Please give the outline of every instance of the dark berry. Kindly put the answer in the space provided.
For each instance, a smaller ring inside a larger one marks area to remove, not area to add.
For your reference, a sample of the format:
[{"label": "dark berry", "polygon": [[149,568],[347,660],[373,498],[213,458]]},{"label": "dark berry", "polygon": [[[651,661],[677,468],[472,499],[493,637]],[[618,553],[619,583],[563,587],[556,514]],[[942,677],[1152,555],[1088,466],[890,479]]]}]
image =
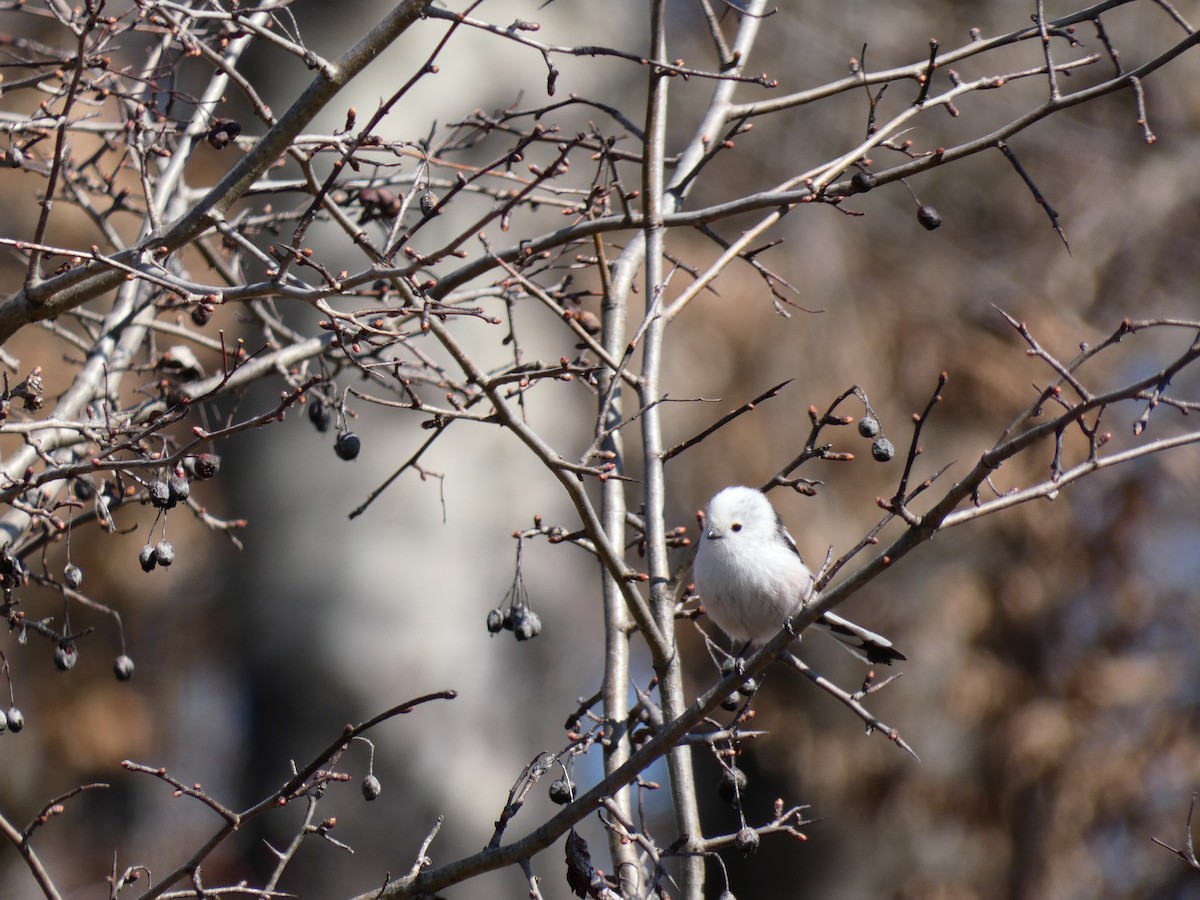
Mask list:
[{"label": "dark berry", "polygon": [[7,589],[23,586],[28,580],[28,570],[24,563],[19,556],[14,555],[6,548],[0,548],[0,585]]},{"label": "dark berry", "polygon": [[393,218],[398,215],[401,207],[401,199],[392,192],[383,188],[364,188],[359,193],[358,197],[363,209],[359,222],[363,223],[379,219]]},{"label": "dark berry", "polygon": [[150,572],[157,566],[157,556],[153,545],[148,544],[143,546],[139,554],[139,563],[144,572]]},{"label": "dark berry", "polygon": [[69,588],[76,589],[81,585],[83,575],[81,569],[72,563],[68,563],[64,568],[64,574],[63,572],[64,581]]},{"label": "dark berry", "polygon": [[718,900],[736,900],[736,897],[730,890],[726,889],[718,896]]},{"label": "dark berry", "polygon": [[204,480],[211,478],[216,475],[220,467],[220,457],[215,454],[209,453],[203,453],[193,459],[192,466],[192,470],[197,478]]},{"label": "dark berry", "polygon": [[873,174],[863,171],[858,171],[851,179],[851,188],[856,193],[864,193],[869,191],[877,185],[877,178]]},{"label": "dark berry", "polygon": [[328,431],[332,424],[333,420],[333,412],[319,399],[314,399],[310,404],[308,408],[308,416],[310,421],[320,433],[324,433]]},{"label": "dark berry", "polygon": [[62,640],[57,646],[54,653],[54,662],[56,667],[59,671],[66,672],[73,668],[78,660],[78,652],[73,642],[68,640]]},{"label": "dark berry", "polygon": [[438,196],[431,190],[427,190],[420,197],[419,203],[422,213],[426,216],[433,214],[438,204]]},{"label": "dark berry", "polygon": [[9,730],[15,734],[21,731],[25,725],[23,715],[19,709],[12,705],[7,711],[6,715],[6,719]]},{"label": "dark berry", "polygon": [[522,641],[530,639],[541,633],[542,627],[539,616],[534,612],[526,607],[521,606],[513,608],[512,615],[512,629],[517,640]]},{"label": "dark berry", "polygon": [[878,420],[869,414],[862,417],[858,423],[858,430],[860,435],[865,438],[874,438],[879,432],[880,428]]},{"label": "dark berry", "polygon": [[214,149],[221,150],[230,145],[241,132],[242,128],[239,122],[229,119],[215,119],[206,135],[206,140]]},{"label": "dark berry", "polygon": [[186,501],[190,495],[190,483],[186,477],[181,475],[173,475],[168,482],[168,488],[170,497],[173,502],[179,502]]},{"label": "dark berry", "polygon": [[169,487],[166,482],[160,480],[156,480],[149,483],[147,487],[150,502],[155,508],[164,509],[168,508],[174,505],[174,501],[171,500]]},{"label": "dark berry", "polygon": [[735,845],[742,853],[749,853],[757,850],[760,842],[760,836],[756,831],[744,825],[735,835]]},{"label": "dark berry", "polygon": [[872,444],[871,452],[874,459],[879,462],[885,462],[889,461],[894,457],[895,451],[891,442],[885,437],[879,437]]},{"label": "dark berry", "polygon": [[190,316],[194,324],[200,327],[207,325],[212,318],[215,310],[213,304],[203,302],[192,308]]},{"label": "dark berry", "polygon": [[759,683],[757,679],[753,678],[749,678],[738,687],[738,693],[746,697],[752,696],[758,689]]},{"label": "dark berry", "polygon": [[549,797],[552,802],[558,805],[565,805],[571,802],[572,798],[572,794],[570,786],[566,780],[560,778],[552,782],[549,788]]},{"label": "dark berry", "polygon": [[120,681],[124,682],[128,681],[133,677],[134,671],[134,662],[129,656],[122,654],[116,658],[113,668],[116,678]]},{"label": "dark berry", "polygon": [[725,697],[721,702],[721,709],[732,712],[736,711],[740,707],[741,699],[735,694]]},{"label": "dark berry", "polygon": [[734,767],[723,769],[721,781],[718,788],[719,795],[724,802],[731,805],[737,802],[737,798],[748,782],[744,771]]},{"label": "dark berry", "polygon": [[169,542],[164,539],[159,542],[154,548],[154,556],[158,564],[164,567],[168,567],[173,563],[175,556],[175,552],[173,547]]},{"label": "dark berry", "polygon": [[361,439],[353,432],[346,431],[339,434],[335,442],[335,451],[340,458],[347,461],[353,460],[359,455],[361,448]]},{"label": "dark berry", "polygon": [[95,487],[86,479],[81,478],[72,480],[72,491],[76,498],[82,501],[90,500],[95,494]]},{"label": "dark berry", "polygon": [[921,205],[917,211],[917,218],[919,223],[927,230],[933,231],[941,225],[941,218],[934,207],[927,205]]},{"label": "dark berry", "polygon": [[486,622],[488,632],[493,635],[498,633],[504,628],[505,618],[499,607],[488,611]]},{"label": "dark berry", "polygon": [[366,801],[373,801],[379,797],[382,791],[381,784],[377,777],[372,774],[368,774],[361,783],[361,787],[362,793]]}]

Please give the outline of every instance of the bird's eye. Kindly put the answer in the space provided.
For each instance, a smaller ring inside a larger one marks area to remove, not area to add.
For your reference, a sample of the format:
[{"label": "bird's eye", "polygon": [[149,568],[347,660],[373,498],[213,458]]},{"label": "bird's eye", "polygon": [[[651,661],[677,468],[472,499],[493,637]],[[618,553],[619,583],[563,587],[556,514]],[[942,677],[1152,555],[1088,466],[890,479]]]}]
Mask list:
[{"label": "bird's eye", "polygon": [[731,525],[731,530],[735,532],[739,532],[743,527],[740,522],[736,522]]}]

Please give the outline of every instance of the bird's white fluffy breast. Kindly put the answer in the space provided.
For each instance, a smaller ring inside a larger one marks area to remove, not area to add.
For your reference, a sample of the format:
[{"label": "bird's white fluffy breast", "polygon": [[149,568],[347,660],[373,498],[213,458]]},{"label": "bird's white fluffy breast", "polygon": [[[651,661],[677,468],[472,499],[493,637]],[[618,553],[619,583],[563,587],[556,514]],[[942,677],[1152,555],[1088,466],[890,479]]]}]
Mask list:
[{"label": "bird's white fluffy breast", "polygon": [[727,530],[728,522],[710,522],[722,529],[722,537],[715,539],[702,536],[694,566],[696,586],[711,620],[732,638],[740,641],[765,642],[781,628],[786,620],[800,610],[811,588],[811,575],[800,559],[777,535],[773,512],[768,505],[765,512],[770,516],[769,528],[745,527],[739,532]]}]

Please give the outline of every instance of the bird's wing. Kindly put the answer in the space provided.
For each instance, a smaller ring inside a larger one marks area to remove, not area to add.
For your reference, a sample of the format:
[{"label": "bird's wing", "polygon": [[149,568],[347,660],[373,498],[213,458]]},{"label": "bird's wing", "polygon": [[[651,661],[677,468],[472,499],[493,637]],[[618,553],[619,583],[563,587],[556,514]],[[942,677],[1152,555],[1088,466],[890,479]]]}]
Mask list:
[{"label": "bird's wing", "polygon": [[[898,660],[907,660],[906,656],[895,649],[888,639],[830,612],[825,612],[817,622],[845,648],[859,659],[869,664],[885,664],[889,665]],[[777,513],[778,532],[784,543],[804,562],[794,539],[787,530]]]},{"label": "bird's wing", "polygon": [[794,539],[783,524],[781,519],[777,516],[777,521],[778,533],[783,541],[798,558],[803,562],[803,558],[799,551]]}]

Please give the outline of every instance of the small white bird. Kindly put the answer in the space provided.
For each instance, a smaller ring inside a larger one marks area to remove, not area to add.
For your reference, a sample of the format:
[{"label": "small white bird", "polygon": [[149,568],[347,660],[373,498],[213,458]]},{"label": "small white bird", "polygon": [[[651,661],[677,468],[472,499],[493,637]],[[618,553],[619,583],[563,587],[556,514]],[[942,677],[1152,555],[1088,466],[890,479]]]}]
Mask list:
[{"label": "small white bird", "polygon": [[[695,584],[709,617],[735,641],[761,645],[774,637],[791,617],[800,612],[813,590],[814,579],[774,507],[761,491],[743,485],[722,489],[709,502],[693,569]],[[906,659],[887,639],[827,611],[817,621],[857,657],[870,664],[887,664]]]}]

